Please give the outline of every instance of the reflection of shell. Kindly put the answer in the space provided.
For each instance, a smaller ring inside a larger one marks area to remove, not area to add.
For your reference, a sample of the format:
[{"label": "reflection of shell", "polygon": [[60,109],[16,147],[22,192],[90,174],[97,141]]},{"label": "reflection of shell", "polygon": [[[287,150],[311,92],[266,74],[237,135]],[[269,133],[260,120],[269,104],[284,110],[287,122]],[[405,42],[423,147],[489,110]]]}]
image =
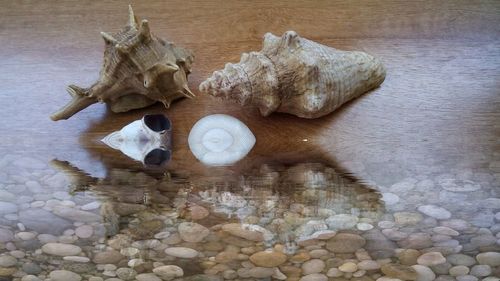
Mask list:
[{"label": "reflection of shell", "polygon": [[187,76],[191,71],[191,65],[194,58],[190,51],[175,46],[151,34],[148,21],[144,19],[139,26],[130,5],[129,8],[129,24],[116,34],[101,33],[105,43],[104,61],[99,80],[88,88],[83,88],[73,85],[68,86],[68,92],[74,99],[63,108],[50,117],[54,120],[67,119],[81,110],[96,102],[104,102],[108,104],[113,112],[123,112],[148,106],[158,101],[168,107],[173,100],[186,96],[190,97],[194,96],[187,87]]},{"label": "reflection of shell", "polygon": [[264,36],[263,49],[259,52],[244,53],[239,63],[235,64],[227,64],[223,70],[214,72],[212,76],[200,85],[200,91],[216,96],[235,100],[243,105],[252,104],[258,107],[262,115],[266,116],[275,111],[288,113],[307,118],[317,118],[332,112],[346,102],[380,85],[385,77],[385,70],[380,61],[364,52],[356,52],[342,51],[316,43],[300,37],[293,31],[288,31],[280,38],[269,33]]}]

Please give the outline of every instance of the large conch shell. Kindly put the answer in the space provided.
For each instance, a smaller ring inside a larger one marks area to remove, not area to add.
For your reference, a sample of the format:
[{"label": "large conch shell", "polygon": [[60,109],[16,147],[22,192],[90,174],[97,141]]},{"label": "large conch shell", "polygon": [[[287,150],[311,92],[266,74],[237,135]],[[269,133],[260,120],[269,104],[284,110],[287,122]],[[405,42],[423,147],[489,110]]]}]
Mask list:
[{"label": "large conch shell", "polygon": [[191,71],[191,67],[194,57],[190,51],[186,50],[153,35],[150,31],[148,20],[143,20],[139,25],[130,5],[129,8],[129,22],[122,30],[115,34],[100,32],[105,42],[104,61],[99,80],[89,88],[82,88],[70,84],[67,89],[73,100],[63,108],[52,115],[51,119],[55,121],[68,118],[92,104],[99,102],[104,102],[108,104],[113,112],[123,112],[148,106],[158,101],[162,103],[168,108],[173,100],[183,97],[193,97],[194,95],[187,86],[187,76]]},{"label": "large conch shell", "polygon": [[280,38],[270,33],[264,36],[263,47],[261,51],[242,54],[240,62],[235,64],[228,63],[223,70],[215,71],[212,76],[202,83],[199,88],[202,92],[215,96],[235,100],[242,105],[252,104],[258,107],[262,115],[267,116],[275,111],[288,113],[305,118],[317,118],[330,113],[338,108],[343,104],[380,85],[385,79],[385,69],[379,60],[363,52],[338,50],[300,37],[293,31],[288,31]]}]

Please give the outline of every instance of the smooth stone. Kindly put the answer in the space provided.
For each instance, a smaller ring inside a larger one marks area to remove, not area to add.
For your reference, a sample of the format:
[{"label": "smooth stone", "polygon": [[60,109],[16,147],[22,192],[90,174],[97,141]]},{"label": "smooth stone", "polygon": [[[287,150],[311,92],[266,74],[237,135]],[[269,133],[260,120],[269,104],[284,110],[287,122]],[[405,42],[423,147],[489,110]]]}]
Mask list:
[{"label": "smooth stone", "polygon": [[461,276],[457,276],[456,279],[458,281],[476,281],[480,280],[476,277],[471,275],[465,275]]},{"label": "smooth stone", "polygon": [[477,247],[483,247],[492,245],[496,244],[497,238],[493,236],[490,234],[486,235],[483,235],[472,237],[470,241],[471,244]]},{"label": "smooth stone", "polygon": [[51,272],[50,272],[49,276],[51,280],[52,281],[78,281],[82,280],[82,277],[79,275],[73,272],[66,270],[55,270]]},{"label": "smooth stone", "polygon": [[458,265],[471,266],[475,264],[476,262],[476,260],[474,258],[464,254],[452,254],[446,257],[447,261],[453,265]]},{"label": "smooth stone", "polygon": [[184,273],[183,269],[178,266],[174,265],[164,265],[166,266],[161,266],[153,269],[153,273],[154,273],[164,280],[171,280],[177,277],[181,277],[185,274]]},{"label": "smooth stone", "polygon": [[299,279],[299,281],[328,281],[328,277],[326,275],[318,273],[314,273],[312,274],[306,275]]},{"label": "smooth stone", "polygon": [[11,256],[7,255],[3,255],[1,256],[0,257],[0,267],[9,267],[13,266],[17,264],[17,259]]},{"label": "smooth stone", "polygon": [[417,273],[417,277],[416,281],[434,281],[436,277],[435,273],[428,267],[427,266],[419,265],[413,265],[412,267]]},{"label": "smooth stone", "polygon": [[434,218],[439,220],[443,220],[448,219],[451,217],[451,213],[447,210],[441,207],[440,207],[433,205],[425,205],[418,207],[418,211],[426,215]]},{"label": "smooth stone", "polygon": [[233,251],[225,251],[218,253],[215,257],[215,261],[218,263],[228,263],[237,260],[238,256],[238,253]]},{"label": "smooth stone", "polygon": [[15,235],[20,239],[23,240],[27,241],[25,240],[30,240],[34,239],[37,235],[36,233],[30,232],[19,232]]},{"label": "smooth stone", "polygon": [[417,263],[421,265],[428,266],[432,266],[445,263],[447,259],[443,256],[441,252],[429,252],[423,254],[417,259]]},{"label": "smooth stone", "polygon": [[423,220],[423,216],[419,213],[405,212],[397,212],[393,214],[396,224],[401,225],[414,225],[418,223]]},{"label": "smooth stone", "polygon": [[356,228],[359,230],[363,231],[367,231],[372,229],[375,227],[371,224],[367,223],[358,223],[357,225],[356,223]]},{"label": "smooth stone", "polygon": [[449,274],[452,276],[457,276],[466,275],[468,274],[470,270],[467,266],[461,265],[456,265],[458,266],[454,266],[449,269]]},{"label": "smooth stone", "polygon": [[28,228],[39,233],[59,235],[65,230],[74,226],[70,222],[53,214],[53,213],[43,209],[36,208],[30,209],[23,210],[19,212],[19,221]]},{"label": "smooth stone", "polygon": [[3,215],[12,213],[16,213],[18,210],[18,208],[16,204],[8,202],[0,201],[0,215]]},{"label": "smooth stone", "polygon": [[92,226],[88,225],[83,225],[81,226],[80,226],[75,229],[75,233],[78,237],[83,238],[90,238],[93,234],[94,231]]},{"label": "smooth stone", "polygon": [[10,253],[10,255],[14,257],[15,258],[20,259],[24,257],[25,257],[25,253],[23,251],[17,250],[12,250]]},{"label": "smooth stone", "polygon": [[398,242],[398,243],[402,248],[411,249],[422,249],[427,248],[432,246],[432,242],[431,237],[429,234],[425,233],[411,233],[407,238]]},{"label": "smooth stone", "polygon": [[21,281],[41,281],[43,280],[34,275],[26,275],[22,277]]},{"label": "smooth stone", "polygon": [[30,274],[36,275],[43,271],[42,270],[41,267],[37,264],[33,262],[27,262],[22,264],[22,269],[25,273]]},{"label": "smooth stone", "polygon": [[14,235],[12,231],[8,229],[0,228],[0,242],[4,242],[3,243],[11,241],[14,239]]},{"label": "smooth stone", "polygon": [[326,265],[324,261],[319,259],[312,259],[303,263],[301,267],[302,269],[302,273],[305,275],[313,274],[314,273],[318,273],[322,272]]},{"label": "smooth stone", "polygon": [[195,250],[190,248],[184,247],[171,247],[166,249],[165,248],[165,253],[168,255],[176,257],[190,259],[188,258],[193,258],[197,257],[199,253]]},{"label": "smooth stone", "polygon": [[193,220],[200,220],[208,216],[209,215],[209,211],[205,208],[201,206],[192,204],[189,208],[190,213],[192,221]]},{"label": "smooth stone", "polygon": [[464,220],[460,219],[449,219],[451,220],[442,221],[439,223],[443,226],[445,226],[453,229],[457,231],[464,231],[470,228],[471,227],[470,223]]},{"label": "smooth stone", "polygon": [[477,255],[476,258],[479,264],[484,264],[494,267],[500,266],[500,252],[485,252]]},{"label": "smooth stone", "polygon": [[386,275],[390,277],[399,278],[403,280],[415,280],[418,278],[418,274],[415,269],[409,266],[397,264],[388,263],[381,266],[381,271]]},{"label": "smooth stone", "polygon": [[328,255],[329,252],[327,250],[323,249],[316,249],[311,251],[310,250],[309,254],[311,258],[322,258],[320,257],[324,256]]},{"label": "smooth stone", "polygon": [[348,229],[355,227],[359,220],[360,219],[356,216],[351,215],[347,214],[340,214],[328,217],[325,221],[329,228],[333,230]]},{"label": "smooth stone", "polygon": [[390,188],[391,191],[397,194],[400,194],[405,193],[413,189],[418,181],[412,178],[409,178],[402,181],[392,185]]},{"label": "smooth stone", "polygon": [[139,249],[132,247],[125,247],[127,248],[122,248],[120,251],[121,254],[125,256],[129,257],[137,255],[140,251]]},{"label": "smooth stone", "polygon": [[[15,267],[0,267],[0,280],[2,280],[1,277],[6,276],[10,276],[17,272],[17,268]],[[11,280],[9,279],[8,279],[9,281]],[[4,280],[6,280],[5,278]]]},{"label": "smooth stone", "polygon": [[81,253],[82,249],[78,246],[69,244],[57,243],[48,243],[42,246],[42,250],[43,252],[51,255],[62,256],[75,256]]},{"label": "smooth stone", "polygon": [[331,268],[327,271],[326,275],[329,277],[339,277],[343,276],[344,272],[341,271],[337,268]]},{"label": "smooth stone", "polygon": [[14,201],[16,199],[16,195],[15,195],[12,193],[4,190],[0,190],[0,201],[4,201],[9,202]]},{"label": "smooth stone", "polygon": [[65,256],[64,258],[63,256],[63,260],[74,262],[85,263],[89,262],[91,260],[87,257],[79,256]]},{"label": "smooth stone", "polygon": [[100,252],[96,253],[93,259],[93,262],[97,264],[118,264],[121,260],[125,258],[123,255],[118,252],[114,250],[107,250],[109,251]]},{"label": "smooth stone", "polygon": [[101,216],[91,212],[80,210],[73,208],[62,206],[55,206],[53,209],[53,213],[58,216],[72,221],[86,222],[87,223],[94,222],[98,222],[101,220]]},{"label": "smooth stone", "polygon": [[98,209],[101,205],[101,203],[97,201],[93,201],[93,202],[88,203],[80,207],[81,210],[88,211]]},{"label": "smooth stone", "polygon": [[179,224],[178,229],[179,234],[182,240],[186,241],[187,242],[197,243],[202,241],[205,237],[209,235],[210,232],[209,229],[199,224],[192,222],[184,222]]},{"label": "smooth stone", "polygon": [[274,251],[262,251],[254,254],[249,257],[250,261],[256,265],[262,267],[276,267],[286,262],[288,257],[284,254],[280,252]]},{"label": "smooth stone", "polygon": [[357,265],[359,269],[368,271],[371,270],[376,270],[380,268],[380,264],[375,261],[371,260],[364,260],[360,262]]},{"label": "smooth stone", "polygon": [[134,270],[130,268],[122,267],[123,268],[118,268],[116,271],[116,276],[125,281],[134,280],[137,274],[138,273]]},{"label": "smooth stone", "polygon": [[490,266],[485,264],[486,265],[476,265],[471,268],[470,273],[470,274],[475,276],[478,277],[485,277],[489,276],[492,272],[492,270]]},{"label": "smooth stone", "polygon": [[438,226],[433,228],[433,232],[437,233],[438,234],[452,236],[458,236],[459,234],[460,233],[451,228],[444,226]]},{"label": "smooth stone", "polygon": [[143,274],[139,274],[135,277],[137,281],[163,281],[153,273],[141,273]]},{"label": "smooth stone", "polygon": [[346,233],[339,233],[327,241],[326,248],[332,252],[337,253],[352,253],[361,248],[366,244],[366,240],[362,237],[356,234]]},{"label": "smooth stone", "polygon": [[[266,278],[270,277],[275,274],[275,270],[274,268],[258,267],[253,267],[255,268],[250,268],[247,273],[248,275],[248,277],[259,278]],[[238,271],[238,276],[240,273],[238,269]]]},{"label": "smooth stone", "polygon": [[408,236],[408,234],[404,232],[399,231],[396,229],[392,229],[392,228],[390,229],[383,229],[382,232],[387,238],[393,241],[400,241],[407,238]]},{"label": "smooth stone", "polygon": [[351,262],[347,262],[347,263],[342,264],[338,269],[343,272],[352,273],[356,272],[358,269],[358,267],[356,263]]},{"label": "smooth stone", "polygon": [[385,203],[387,205],[393,205],[399,202],[400,200],[399,196],[393,193],[389,193],[389,192],[387,193],[382,193],[382,199]]},{"label": "smooth stone", "polygon": [[477,227],[483,227],[487,228],[491,227],[494,223],[494,219],[495,215],[490,211],[484,211],[475,215],[471,220],[471,224]]},{"label": "smooth stone", "polygon": [[446,178],[448,179],[442,179],[438,182],[440,186],[444,189],[448,191],[455,192],[469,192],[476,191],[481,189],[481,185],[478,184],[472,181],[468,180],[461,181],[456,179],[450,178]]},{"label": "smooth stone", "polygon": [[154,235],[154,238],[159,239],[164,239],[170,236],[170,232],[168,231],[162,231],[164,232],[160,232]]},{"label": "smooth stone", "polygon": [[264,241],[264,235],[262,232],[251,229],[251,225],[244,225],[236,223],[229,223],[231,224],[226,224],[222,226],[222,230],[232,235],[253,241],[258,242]]}]

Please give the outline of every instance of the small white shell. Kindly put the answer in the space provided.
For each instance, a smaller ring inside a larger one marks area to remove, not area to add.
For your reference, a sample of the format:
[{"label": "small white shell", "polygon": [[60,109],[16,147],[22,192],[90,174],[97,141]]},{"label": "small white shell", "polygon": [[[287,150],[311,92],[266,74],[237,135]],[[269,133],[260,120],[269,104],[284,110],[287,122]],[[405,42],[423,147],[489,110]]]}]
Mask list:
[{"label": "small white shell", "polygon": [[214,166],[219,166],[232,164],[238,161],[247,155],[254,145],[256,141],[255,137],[248,127],[239,120],[231,116],[220,114],[213,114],[205,117],[199,120],[192,128],[188,138],[189,147],[194,156],[204,164]]}]

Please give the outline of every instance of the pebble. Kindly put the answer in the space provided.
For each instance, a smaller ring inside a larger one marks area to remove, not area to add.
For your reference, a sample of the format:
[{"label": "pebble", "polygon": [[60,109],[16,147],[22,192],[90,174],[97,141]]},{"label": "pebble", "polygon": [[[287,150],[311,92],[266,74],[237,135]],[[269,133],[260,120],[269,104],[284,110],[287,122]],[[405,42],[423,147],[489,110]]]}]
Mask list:
[{"label": "pebble", "polygon": [[8,242],[13,240],[14,239],[14,235],[12,231],[8,229],[0,228],[0,242]]},{"label": "pebble", "polygon": [[188,258],[193,258],[197,257],[199,253],[195,250],[190,248],[184,247],[171,247],[166,249],[165,248],[165,253],[168,255],[176,257],[190,259]]},{"label": "pebble", "polygon": [[88,203],[80,207],[81,210],[88,211],[98,209],[101,205],[101,203],[97,201],[93,201],[93,202]]},{"label": "pebble", "polygon": [[162,279],[165,280],[169,280],[173,279],[177,277],[182,277],[184,274],[183,269],[178,266],[174,265],[164,265],[166,266],[161,266],[153,269],[153,272],[157,275]]},{"label": "pebble", "polygon": [[399,196],[393,193],[382,193],[382,199],[385,203],[387,205],[393,205],[399,202],[400,200]]},{"label": "pebble", "polygon": [[387,264],[382,265],[381,270],[384,274],[390,277],[399,278],[405,280],[416,280],[418,276],[418,275],[415,269],[409,266],[389,263]]},{"label": "pebble", "polygon": [[439,220],[443,220],[448,219],[451,217],[451,213],[447,210],[441,207],[440,207],[433,205],[425,205],[418,207],[418,211],[426,215],[434,218]]},{"label": "pebble", "polygon": [[75,229],[75,233],[78,237],[83,238],[90,238],[93,234],[93,227],[89,225],[84,225],[80,226]]},{"label": "pebble", "polygon": [[478,277],[485,277],[489,276],[492,272],[492,270],[490,266],[488,265],[476,265],[472,267],[470,271],[470,274],[475,276]]},{"label": "pebble", "polygon": [[58,216],[69,220],[89,223],[92,222],[98,222],[101,220],[101,216],[91,212],[80,210],[74,208],[62,206],[54,206],[53,211],[54,214]]},{"label": "pebble", "polygon": [[21,281],[41,281],[43,280],[34,275],[26,275],[22,277]]},{"label": "pebble", "polygon": [[396,224],[401,225],[414,225],[418,223],[423,220],[423,216],[419,213],[405,212],[397,212],[393,214]]},{"label": "pebble", "polygon": [[39,265],[33,262],[27,262],[22,264],[22,269],[25,273],[30,274],[36,275],[40,273],[42,270]]},{"label": "pebble", "polygon": [[274,251],[262,251],[254,254],[249,257],[250,261],[256,265],[262,267],[276,267],[286,262],[288,257],[284,254],[280,252]]},{"label": "pebble", "polygon": [[436,277],[435,273],[428,267],[423,265],[413,265],[412,268],[417,272],[417,276],[416,281],[434,281]]},{"label": "pebble", "polygon": [[202,241],[210,232],[207,228],[199,224],[192,222],[183,222],[179,224],[178,228],[178,232],[182,240],[186,241],[187,242],[197,243]]},{"label": "pebble", "polygon": [[326,248],[332,252],[337,253],[352,253],[361,248],[366,244],[366,240],[362,237],[356,234],[346,233],[339,233],[332,238],[327,241]]},{"label": "pebble", "polygon": [[44,245],[43,245],[41,249],[45,253],[52,255],[61,256],[74,256],[79,254],[83,250],[78,246],[69,244],[57,243],[48,243]]},{"label": "pebble", "polygon": [[443,256],[441,252],[427,252],[418,257],[417,262],[418,264],[426,266],[432,266],[445,263],[447,259]]},{"label": "pebble", "polygon": [[356,223],[356,228],[359,230],[363,231],[367,231],[372,229],[375,227],[371,224],[367,223],[358,223],[357,225]]},{"label": "pebble", "polygon": [[454,266],[449,269],[449,274],[452,276],[457,276],[466,275],[468,274],[470,270],[467,266],[461,265],[456,265],[458,266]]},{"label": "pebble", "polygon": [[141,273],[143,274],[139,274],[135,277],[137,280],[138,281],[163,281],[153,273]]},{"label": "pebble", "polygon": [[136,271],[130,268],[123,267],[117,269],[116,272],[117,277],[125,281],[134,280],[137,274]]},{"label": "pebble", "polygon": [[160,232],[154,235],[154,238],[159,239],[164,239],[170,236],[170,232],[166,231],[162,231],[164,232]]},{"label": "pebble", "polygon": [[433,228],[433,232],[437,233],[438,234],[452,236],[458,236],[459,234],[460,233],[451,228],[444,226],[438,226]]},{"label": "pebble", "polygon": [[331,268],[327,271],[326,275],[329,277],[339,277],[343,276],[344,273],[337,268]]},{"label": "pebble", "polygon": [[222,226],[222,230],[235,236],[243,238],[249,240],[257,242],[260,242],[264,240],[264,235],[262,232],[255,230],[249,225],[243,225],[236,223],[230,223]]},{"label": "pebble", "polygon": [[465,275],[461,276],[457,276],[456,279],[458,281],[478,281],[478,278],[474,276],[470,275]]},{"label": "pebble", "polygon": [[353,262],[348,262],[343,264],[338,268],[338,269],[343,272],[353,273],[357,271],[358,270],[358,266]]},{"label": "pebble", "polygon": [[311,251],[310,250],[309,254],[311,258],[322,258],[320,257],[324,256],[328,255],[329,252],[327,250],[323,249],[316,249]]},{"label": "pebble", "polygon": [[118,252],[114,250],[107,250],[109,251],[100,252],[96,253],[93,259],[93,262],[97,264],[116,264],[124,258],[125,257]]},{"label": "pebble", "polygon": [[17,250],[12,250],[10,253],[10,255],[14,257],[19,259],[25,257],[25,253],[23,251]]},{"label": "pebble", "polygon": [[245,272],[244,276],[241,268],[237,271],[239,276],[242,277],[247,278],[251,277],[256,278],[266,278],[270,277],[275,273],[275,269],[273,268],[259,267],[255,267],[248,269],[244,269],[243,271],[246,270],[246,274]]},{"label": "pebble", "polygon": [[500,266],[500,252],[485,252],[477,255],[476,258],[479,264],[484,264],[494,267]]},{"label": "pebble", "polygon": [[90,261],[91,260],[87,257],[81,256],[67,256],[63,257],[63,260],[74,262],[82,263],[86,263]]},{"label": "pebble", "polygon": [[453,254],[446,257],[447,261],[453,265],[458,265],[471,266],[475,264],[476,262],[476,260],[474,258],[464,254]]},{"label": "pebble", "polygon": [[366,260],[359,262],[357,265],[359,269],[364,270],[376,270],[380,268],[380,264],[375,261],[371,260]]},{"label": "pebble", "polygon": [[51,281],[78,281],[82,280],[82,277],[79,275],[71,271],[65,270],[54,270],[49,274]]},{"label": "pebble", "polygon": [[313,273],[315,274],[311,274],[303,276],[299,281],[328,281],[328,277],[326,275],[318,273]]},{"label": "pebble", "polygon": [[301,269],[302,267],[302,273],[305,275],[322,272],[326,265],[324,261],[319,259],[313,259],[303,263]]},{"label": "pebble", "polygon": [[18,211],[18,207],[16,204],[9,202],[0,201],[0,215],[3,215],[11,213],[15,213]]},{"label": "pebble", "polygon": [[342,229],[349,229],[355,227],[358,222],[358,217],[352,215],[346,214],[339,214],[337,215],[331,216],[325,220],[326,224],[328,225],[329,229],[337,230]]}]

